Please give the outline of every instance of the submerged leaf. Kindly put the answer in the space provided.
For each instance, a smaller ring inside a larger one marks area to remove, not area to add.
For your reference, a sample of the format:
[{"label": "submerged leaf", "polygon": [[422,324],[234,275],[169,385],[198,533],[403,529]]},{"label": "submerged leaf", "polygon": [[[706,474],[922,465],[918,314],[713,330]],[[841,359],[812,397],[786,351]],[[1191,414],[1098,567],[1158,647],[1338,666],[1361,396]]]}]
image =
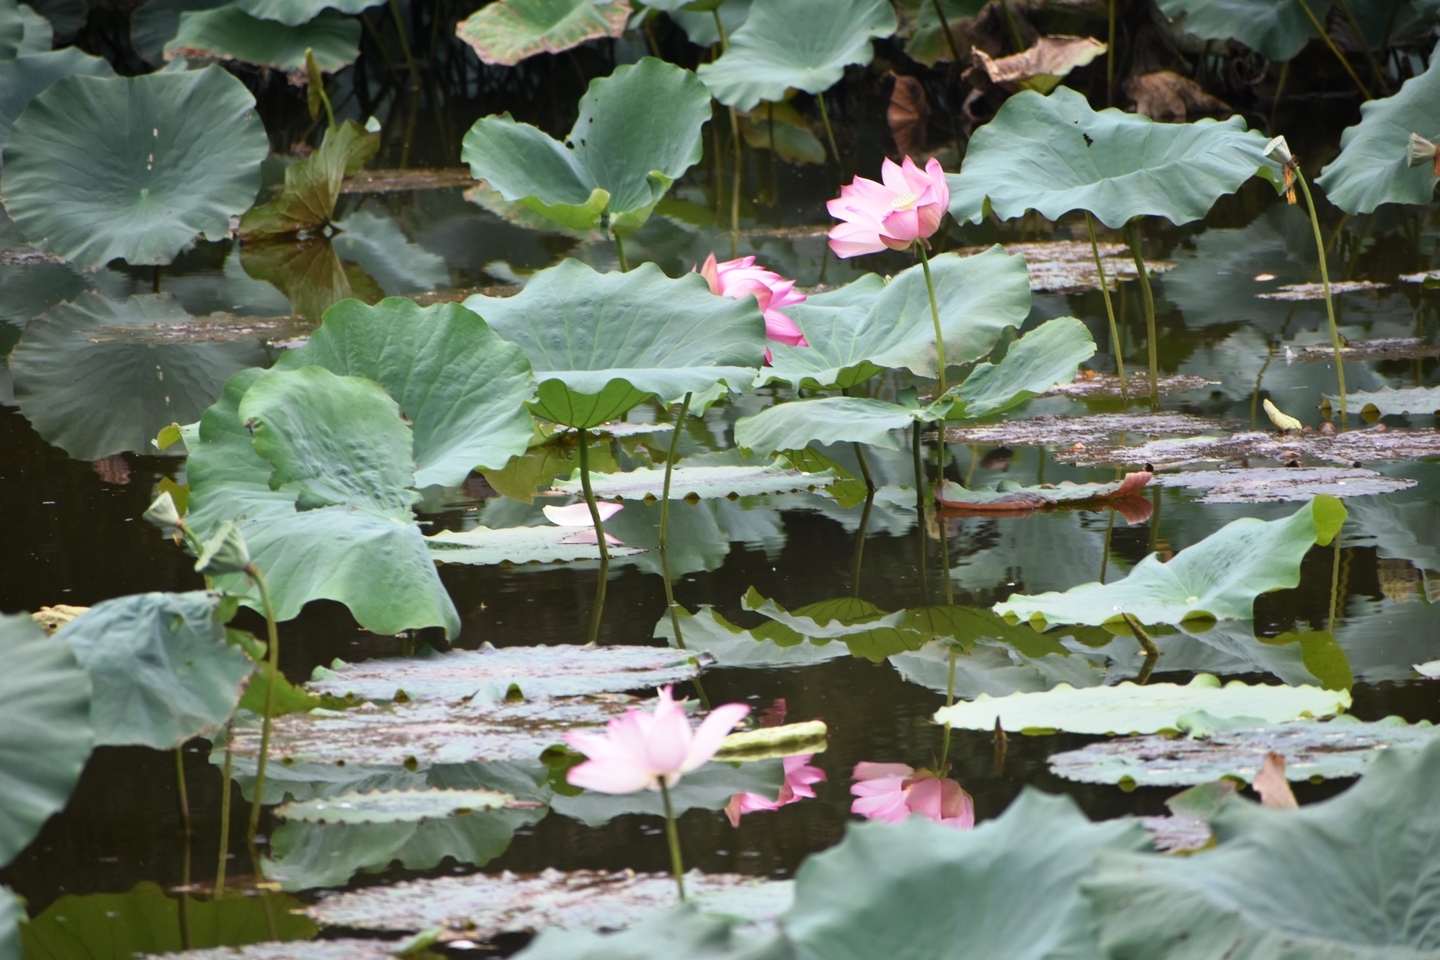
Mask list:
[{"label": "submerged leaf", "polygon": [[484,63],[512,66],[529,57],[542,53],[560,53],[594,39],[605,37],[618,38],[623,32],[632,11],[629,0],[505,0],[483,7],[456,25],[456,35],[470,46]]}]

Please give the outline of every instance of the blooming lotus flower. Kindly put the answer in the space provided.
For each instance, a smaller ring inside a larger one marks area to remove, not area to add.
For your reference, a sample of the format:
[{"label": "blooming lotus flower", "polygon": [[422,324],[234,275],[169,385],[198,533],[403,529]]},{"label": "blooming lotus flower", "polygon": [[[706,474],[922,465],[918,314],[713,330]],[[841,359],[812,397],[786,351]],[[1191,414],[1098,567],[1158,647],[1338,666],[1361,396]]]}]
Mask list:
[{"label": "blooming lotus flower", "polygon": [[738,827],[742,815],[750,812],[775,810],[804,798],[814,798],[815,794],[811,785],[828,779],[824,771],[807,763],[814,754],[785,757],[783,761],[785,780],[775,800],[753,793],[735,794],[725,808],[725,812],[733,826]]},{"label": "blooming lotus flower", "polygon": [[[544,515],[550,522],[559,526],[580,528],[572,535],[565,538],[564,542],[581,544],[597,542],[592,519],[587,502],[583,501],[565,506],[546,505],[543,509]],[[602,523],[623,509],[623,505],[609,502],[597,501],[596,506]],[[606,540],[609,545],[619,545],[620,541],[615,537],[607,533]]]},{"label": "blooming lotus flower", "polygon": [[658,690],[659,698],[653,713],[632,708],[622,717],[609,720],[605,734],[577,731],[565,735],[564,741],[589,759],[568,771],[567,780],[572,785],[609,794],[625,794],[674,786],[684,774],[698,769],[713,757],[725,736],[751,711],[745,704],[726,704],[713,709],[697,729],[692,729],[682,703],[673,699],[670,685]]},{"label": "blooming lotus flower", "polygon": [[837,256],[845,258],[892,249],[905,249],[915,242],[930,237],[937,231],[949,205],[950,191],[943,171],[937,160],[931,158],[922,172],[907,156],[901,166],[886,158],[882,165],[882,184],[857,176],[850,185],[842,187],[840,198],[829,200],[827,207],[832,216],[845,222],[829,231],[830,247]]},{"label": "blooming lotus flower", "polygon": [[857,782],[850,789],[857,798],[852,805],[852,812],[870,819],[893,823],[902,821],[912,815],[920,815],[946,826],[967,830],[974,826],[973,799],[954,779],[942,779],[926,769],[917,770],[907,765],[861,762],[856,765],[853,776]]},{"label": "blooming lotus flower", "polygon": [[[755,257],[747,256],[722,263],[718,262],[712,252],[698,272],[706,279],[713,294],[739,299],[754,294],[765,321],[767,339],[794,346],[809,346],[800,328],[781,310],[807,300],[805,294],[794,291],[795,282],[755,264]],[[771,355],[767,348],[765,361],[770,363]]]}]

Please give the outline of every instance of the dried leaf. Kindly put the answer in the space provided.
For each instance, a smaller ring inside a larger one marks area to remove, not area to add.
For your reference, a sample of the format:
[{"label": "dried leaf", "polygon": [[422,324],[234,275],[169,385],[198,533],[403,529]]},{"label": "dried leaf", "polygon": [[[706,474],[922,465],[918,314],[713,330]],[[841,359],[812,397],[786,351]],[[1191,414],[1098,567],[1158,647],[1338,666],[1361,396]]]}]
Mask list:
[{"label": "dried leaf", "polygon": [[972,50],[973,68],[965,75],[977,89],[986,89],[990,83],[999,85],[1013,92],[1023,89],[1031,89],[1043,94],[1050,92],[1073,69],[1088,64],[1106,51],[1106,44],[1093,38],[1057,35],[1039,38],[1035,44],[1023,52],[995,59],[979,48]]},{"label": "dried leaf", "polygon": [[1159,122],[1187,122],[1190,113],[1229,116],[1235,112],[1227,103],[1206,93],[1195,81],[1168,70],[1133,76],[1125,82],[1124,92],[1135,104],[1136,112]]},{"label": "dried leaf", "polygon": [[1266,754],[1261,771],[1257,774],[1252,782],[1253,789],[1260,795],[1263,806],[1274,809],[1298,809],[1299,805],[1286,778],[1284,758],[1279,753],[1271,752]]},{"label": "dried leaf", "polygon": [[919,153],[924,149],[930,109],[923,85],[916,77],[892,73],[894,82],[887,110],[887,122],[895,142],[897,155],[908,156]]}]

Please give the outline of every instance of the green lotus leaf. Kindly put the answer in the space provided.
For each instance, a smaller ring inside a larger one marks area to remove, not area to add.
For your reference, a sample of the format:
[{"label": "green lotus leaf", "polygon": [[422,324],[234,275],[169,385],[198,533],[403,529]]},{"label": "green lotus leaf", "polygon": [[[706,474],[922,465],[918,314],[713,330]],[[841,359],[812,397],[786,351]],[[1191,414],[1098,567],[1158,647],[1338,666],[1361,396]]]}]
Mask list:
[{"label": "green lotus leaf", "polygon": [[1365,774],[1384,751],[1418,752],[1436,741],[1440,731],[1428,722],[1411,725],[1398,716],[1367,724],[1345,715],[1326,722],[1300,720],[1273,725],[1238,722],[1200,737],[1152,736],[1101,741],[1082,748],[1049,756],[1050,768],[1058,775],[1074,781],[1112,784],[1127,781],[1143,786],[1190,786],[1229,776],[1249,781],[1261,770],[1266,754],[1273,752],[1284,757],[1286,778],[1299,783],[1314,778],[1348,778]]},{"label": "green lotus leaf", "polygon": [[3,0],[0,4],[0,59],[8,59],[18,56],[26,35],[26,19],[14,0]]},{"label": "green lotus leaf", "polygon": [[379,4],[383,0],[234,0],[234,5],[254,17],[279,22],[289,26],[297,26],[310,23],[322,16],[333,15],[332,10],[344,14],[355,15]]},{"label": "green lotus leaf", "polygon": [[15,121],[37,95],[61,79],[75,75],[113,77],[114,73],[108,62],[101,58],[88,55],[73,46],[51,52],[47,45],[46,51],[37,52],[22,52],[17,58],[0,58],[0,149],[5,146]]},{"label": "green lotus leaf", "polygon": [[17,7],[23,30],[23,34],[16,50],[15,56],[51,52],[54,42],[54,30],[49,21],[26,3]]},{"label": "green lotus leaf", "polygon": [[330,224],[344,177],[360,170],[379,149],[380,137],[348,119],[340,126],[327,129],[321,147],[304,160],[297,161],[286,168],[284,188],[274,199],[247,212],[240,222],[239,231],[242,240],[292,234]]},{"label": "green lotus leaf", "polygon": [[902,652],[891,657],[890,662],[905,680],[960,700],[972,700],[981,696],[1003,697],[1019,692],[1039,692],[1053,689],[1063,684],[1078,688],[1098,686],[1109,679],[1102,656],[1093,658],[1064,649],[1031,653],[1038,644],[1034,639],[1026,647],[1002,640],[982,637],[962,651],[946,640],[932,641],[913,651]]},{"label": "green lotus leaf", "polygon": [[1157,123],[1144,116],[1108,109],[1095,113],[1082,95],[1062,85],[1047,97],[1026,90],[1008,99],[993,120],[975,132],[959,175],[950,175],[951,213],[957,220],[979,222],[988,210],[1003,220],[1017,218],[1032,208],[1053,222],[1073,210],[1087,210],[1110,228],[1120,228],[1137,216],[1160,215],[1179,225],[1204,217],[1220,196],[1232,193],[1263,168],[1279,180],[1278,170],[1262,156],[1266,137],[1248,129],[1239,115],[1222,122],[1206,119],[1191,123]]},{"label": "green lotus leaf", "polygon": [[[1160,9],[1169,18],[1183,17],[1184,30],[1208,40],[1237,40],[1269,60],[1287,61],[1295,57],[1316,33],[1313,23],[1305,12],[1306,0],[1157,0]],[[1310,10],[1323,22],[1330,4],[1328,0],[1309,0]]]},{"label": "green lotus leaf", "polygon": [[165,62],[164,47],[178,32],[181,14],[188,11],[208,10],[229,4],[230,0],[147,0],[130,14],[130,37],[132,46],[142,59],[153,66],[163,66]]},{"label": "green lotus leaf", "polygon": [[1282,723],[1305,716],[1324,717],[1341,713],[1352,704],[1349,691],[1331,691],[1311,686],[1249,685],[1237,680],[1223,685],[1209,674],[1199,674],[1188,684],[1153,683],[1141,686],[1127,681],[1115,686],[1100,686],[1078,689],[1062,684],[1043,692],[1017,693],[997,698],[982,694],[974,700],[940,708],[935,715],[936,722],[964,729],[993,730],[998,722],[1006,731],[1062,731],[1089,734],[1153,733],[1181,728],[1184,715],[1202,711],[1219,718],[1253,718],[1266,723]]},{"label": "green lotus leaf", "polygon": [[322,72],[333,73],[354,62],[359,57],[360,21],[328,9],[299,25],[290,26],[276,20],[256,18],[235,4],[180,13],[178,32],[163,48],[167,61],[179,55],[192,60],[237,61],[278,70],[303,78],[307,50],[312,52]]},{"label": "green lotus leaf", "polygon": [[594,427],[621,417],[633,406],[651,396],[672,404],[688,393],[703,394],[723,384],[733,390],[748,388],[764,359],[764,322],[753,300],[716,297],[697,274],[671,280],[654,263],[646,263],[627,273],[600,273],[574,259],[536,274],[519,294],[509,298],[470,297],[464,305],[482,316],[499,335],[521,346],[529,356],[540,384],[533,412],[551,421],[576,428]]},{"label": "green lotus leaf", "polygon": [[0,887],[0,957],[4,960],[22,960],[23,950],[20,932],[21,924],[27,920],[24,904],[20,900],[8,887]]},{"label": "green lotus leaf", "polygon": [[[773,639],[758,636],[731,623],[708,605],[702,605],[694,614],[681,610],[678,615],[681,626],[681,633],[686,649],[706,653],[715,658],[717,666],[726,667],[770,669],[803,666],[847,655],[848,649],[842,644],[826,640],[782,646]],[[668,612],[656,624],[654,636],[665,639],[671,646],[675,647],[674,628]]]},{"label": "green lotus leaf", "polygon": [[560,53],[594,39],[605,37],[619,38],[624,31],[632,11],[627,0],[503,0],[481,8],[456,25],[456,35],[468,44],[484,63],[512,66],[529,57],[542,53]]},{"label": "green lotus leaf", "polygon": [[750,631],[755,638],[772,641],[782,647],[798,647],[803,644],[834,639],[843,643],[851,654],[878,663],[890,656],[919,649],[925,643],[918,632],[904,625],[905,611],[887,613],[862,598],[848,597],[814,603],[789,611],[774,601],[763,597],[752,587],[742,599],[742,607],[762,614],[772,621]]},{"label": "green lotus leaf", "polygon": [[824,164],[826,157],[825,147],[812,131],[808,122],[788,104],[774,105],[763,103],[748,114],[737,114],[740,130],[747,144],[756,149],[772,150],[781,158],[794,163]]},{"label": "green lotus leaf", "polygon": [[[664,11],[686,34],[690,42],[698,46],[708,48],[721,42],[712,9],[701,9],[714,3],[682,2],[678,0],[661,0],[657,3],[647,3],[646,7]],[[746,20],[753,4],[753,0],[722,0],[717,7],[727,36],[733,35]]]},{"label": "green lotus leaf", "polygon": [[1299,585],[1301,562],[1311,546],[1329,544],[1344,522],[1347,512],[1338,499],[1322,494],[1288,517],[1269,522],[1247,517],[1234,521],[1163,563],[1155,553],[1138,563],[1126,578],[1106,584],[1086,583],[1062,593],[1053,592],[1030,596],[1017,594],[993,607],[1001,616],[1058,624],[1101,624],[1122,622],[1125,613],[1145,624],[1174,624],[1203,620],[1250,620],[1257,595]]},{"label": "green lotus leaf", "polygon": [[422,309],[411,299],[389,298],[374,306],[347,299],[325,312],[323,323],[303,347],[287,352],[276,366],[284,370],[316,364],[340,375],[365,377],[384,386],[412,426],[416,486],[459,485],[475,468],[500,468],[526,450],[535,428],[524,404],[534,396],[535,380],[523,349],[503,339],[473,312],[458,304],[438,304]]},{"label": "green lotus leaf", "polygon": [[1341,154],[1325,167],[1317,181],[1333,204],[1352,215],[1369,214],[1383,203],[1429,204],[1438,181],[1429,158],[1411,167],[1406,148],[1412,133],[1430,140],[1440,139],[1440,113],[1434,106],[1440,94],[1440,70],[1433,67],[1406,81],[1396,95],[1362,104],[1360,124],[1348,128],[1341,134]]},{"label": "green lotus leaf", "polygon": [[[774,799],[785,781],[783,762],[777,758],[745,763],[732,763],[713,761],[686,775],[670,790],[672,809],[676,817],[691,809],[722,810],[735,794],[750,793]],[[645,791],[624,795],[615,795],[585,791],[576,796],[556,795],[550,802],[555,812],[579,821],[592,828],[600,826],[619,816],[632,815],[664,816],[663,800],[658,792]]]},{"label": "green lotus leaf", "polygon": [[[510,527],[494,529],[482,526],[459,532],[442,531],[425,539],[435,562],[481,565],[548,563],[598,561],[600,557],[592,529],[587,540],[583,528],[539,525]],[[612,560],[644,553],[643,549],[611,544],[608,551]],[[607,522],[607,534],[615,536]]]},{"label": "green lotus leaf", "polygon": [[841,79],[847,66],[869,64],[873,56],[872,38],[891,36],[898,26],[892,5],[884,0],[754,0],[744,25],[732,34],[727,51],[714,63],[701,65],[697,74],[720,103],[748,112],[762,100],[781,101],[789,88],[819,95]]},{"label": "green lotus leaf", "polygon": [[5,645],[7,669],[0,676],[0,794],[6,798],[0,809],[0,862],[9,864],[32,840],[49,817],[64,808],[92,750],[94,735],[90,718],[91,681],[67,645],[52,642],[27,614],[0,617],[0,641]]},{"label": "green lotus leaf", "polygon": [[[804,332],[810,347],[771,344],[772,365],[761,372],[766,381],[784,381],[811,389],[853,386],[889,368],[902,368],[929,378],[937,374],[934,325],[923,269],[917,264],[899,274],[887,284],[871,273],[850,284],[812,297],[787,311]],[[931,265],[946,343],[947,366],[962,366],[986,357],[1006,331],[1021,326],[1030,310],[1031,296],[1024,258],[1008,256],[999,245],[971,258],[945,254],[935,257]]]},{"label": "green lotus leaf", "polygon": [[[1363,418],[1371,423],[1385,416],[1401,416],[1406,418],[1432,416],[1440,412],[1440,387],[1417,387],[1397,389],[1387,387],[1373,391],[1360,391],[1347,394],[1348,407],[1352,410],[1359,410]],[[1334,406],[1338,405],[1339,397],[1327,395],[1326,399]]]},{"label": "green lotus leaf", "polygon": [[703,157],[702,128],[711,115],[710,99],[705,87],[691,72],[647,56],[635,64],[618,67],[609,77],[594,79],[579,104],[579,118],[563,143],[534,127],[514,121],[508,114],[480,118],[463,137],[462,158],[477,179],[483,179],[507,201],[520,203],[550,220],[575,230],[592,230],[607,222],[612,232],[623,237],[640,228],[672,183]]},{"label": "green lotus leaf", "polygon": [[735,423],[735,441],[742,449],[763,455],[786,450],[801,450],[812,442],[824,445],[846,442],[856,442],[892,450],[901,450],[901,443],[894,434],[918,422],[929,422],[942,416],[929,408],[914,408],[875,399],[854,397],[823,397],[774,405],[754,416],[743,418]]},{"label": "green lotus leaf", "polygon": [[172,750],[194,737],[209,734],[223,726],[234,711],[256,665],[239,647],[229,644],[219,613],[222,596],[197,590],[186,594],[147,593],[103,601],[58,630],[57,639],[67,642],[92,679],[94,693],[91,710],[98,745],[139,745]]},{"label": "green lotus leaf", "polygon": [[319,670],[308,686],[314,692],[339,697],[352,696],[369,700],[450,701],[505,700],[515,687],[526,700],[654,689],[664,685],[687,681],[699,675],[702,663],[692,655],[665,648],[638,646],[583,646],[557,645],[456,651],[419,658],[379,658],[359,664],[336,664],[335,668]]},{"label": "green lotus leaf", "polygon": [[357,824],[374,824],[409,823],[467,815],[476,811],[505,807],[516,799],[507,794],[491,790],[428,789],[424,790],[399,790],[360,792],[287,804],[276,809],[276,815],[288,821],[299,822]]},{"label": "green lotus leaf", "polygon": [[[933,0],[926,0],[918,4],[918,12],[914,19],[912,31],[906,43],[906,52],[912,59],[932,67],[939,61],[952,59],[950,46],[942,31],[942,25]],[[960,20],[977,15],[985,4],[979,0],[940,0],[939,5],[947,23],[953,28]]]},{"label": "green lotus leaf", "polygon": [[1104,850],[1141,851],[1151,846],[1143,828],[1128,818],[1092,824],[1068,796],[1049,796],[1027,787],[999,818],[962,832],[914,816],[898,824],[850,824],[840,845],[806,860],[796,875],[794,906],[782,918],[782,927],[800,960],[856,960],[884,955],[903,957],[985,957],[996,960],[1048,957],[1096,958],[1089,926],[1092,917],[1077,884],[1091,872],[1096,853]]},{"label": "green lotus leaf", "polygon": [[194,322],[172,295],[138,295],[117,303],[87,291],[30,321],[8,362],[15,381],[15,400],[41,436],[77,459],[93,461],[123,451],[152,453],[151,439],[167,424],[193,422],[222,393],[226,379],[240,370],[269,363],[269,353],[259,340],[189,344],[165,339],[164,330]]},{"label": "green lotus leaf", "polygon": [[229,218],[250,207],[259,185],[259,165],[268,153],[268,140],[245,85],[218,67],[195,71],[163,72],[125,79],[78,75],[60,79],[33,99],[16,121],[4,149],[5,164],[0,186],[8,213],[35,246],[89,270],[121,257],[133,265],[168,263],[199,234],[214,240],[229,235]]},{"label": "green lotus leaf", "polygon": [[[789,461],[782,457],[770,463],[751,466],[686,466],[683,461],[671,470],[671,499],[746,497],[825,487],[834,477],[833,471],[803,473],[790,467]],[[665,468],[655,467],[620,473],[591,475],[591,485],[595,497],[610,500],[657,500],[664,492]],[[553,490],[578,496],[584,495],[578,472],[569,479],[556,481]]]},{"label": "green lotus leaf", "polygon": [[1357,784],[1338,796],[1294,810],[1272,810],[1234,796],[1210,822],[1219,847],[1193,857],[1102,856],[1095,877],[1084,884],[1084,892],[1097,911],[1099,941],[1107,957],[1170,959],[1227,956],[1235,958],[1395,958],[1433,955],[1440,947],[1440,889],[1435,882],[1434,842],[1440,834],[1440,812],[1433,800],[1440,785],[1440,743],[1433,743],[1422,752],[1385,751]]},{"label": "green lotus leaf", "polygon": [[997,364],[986,362],[977,364],[955,393],[956,402],[946,419],[976,419],[1006,410],[1050,389],[1053,385],[1073,382],[1079,364],[1094,355],[1096,346],[1085,324],[1072,316],[1048,320],[1010,345],[1003,359]]},{"label": "green lotus leaf", "polygon": [[[701,960],[779,960],[790,956],[780,937],[757,944],[750,937],[736,934],[736,928],[743,926],[736,918],[701,912],[703,906],[687,902],[668,910],[647,914],[632,926],[620,931],[597,932],[583,929],[550,928],[542,931],[516,957],[522,960],[664,960],[679,956]],[[686,876],[687,891],[692,878]]]},{"label": "green lotus leaf", "polygon": [[[267,576],[279,619],[294,618],[308,600],[326,598],[346,604],[361,625],[384,635],[426,626],[443,626],[450,635],[459,630],[458,617],[409,508],[417,495],[410,489],[412,456],[409,435],[396,406],[379,385],[352,377],[338,377],[319,366],[296,370],[239,372],[227,383],[224,395],[202,416],[195,444],[189,444],[190,526],[204,539],[227,520],[237,520],[257,567]],[[242,574],[216,577],[217,585],[259,606]],[[257,421],[253,439],[245,420]]]},{"label": "green lotus leaf", "polygon": [[270,283],[289,299],[292,313],[318,323],[329,308],[343,300],[354,298],[370,304],[377,303],[386,296],[383,290],[358,264],[341,260],[332,238],[312,237],[302,241],[283,242],[272,240],[242,244],[239,263],[250,278]]}]

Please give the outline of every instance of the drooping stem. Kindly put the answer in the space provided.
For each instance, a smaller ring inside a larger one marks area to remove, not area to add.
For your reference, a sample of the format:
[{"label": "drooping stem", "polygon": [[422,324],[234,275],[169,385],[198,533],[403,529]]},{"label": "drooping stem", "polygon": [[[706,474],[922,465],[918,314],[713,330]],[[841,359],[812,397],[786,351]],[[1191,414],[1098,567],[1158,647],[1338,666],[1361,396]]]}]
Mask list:
[{"label": "drooping stem", "polygon": [[1114,93],[1116,26],[1117,19],[1116,0],[1109,0],[1108,7],[1108,42],[1106,55],[1107,59],[1107,105],[1114,106]]},{"label": "drooping stem", "polygon": [[1306,199],[1318,254],[1320,271],[1325,297],[1330,338],[1336,365],[1341,414],[1341,423],[1343,427],[1348,419],[1347,399],[1340,339],[1335,314],[1328,273],[1326,245],[1323,240],[1318,221],[1318,215],[1308,183],[1296,161],[1293,168]]},{"label": "drooping stem", "polygon": [[825,96],[823,92],[816,96],[821,116],[831,153],[836,162],[838,171],[841,162],[825,100]]},{"label": "drooping stem", "polygon": [[673,466],[676,460],[679,438],[692,396],[688,391],[680,405],[675,421],[667,457],[662,496],[658,545],[669,613],[678,648],[685,649],[678,616],[678,609],[674,597],[672,581],[668,566],[667,550],[668,546],[668,520]]},{"label": "drooping stem", "polygon": [[[1128,390],[1118,326],[1098,245],[1092,215],[1086,210],[1085,215],[1094,259],[1107,312],[1111,336],[1112,348],[1115,358],[1123,403],[1128,403]],[[1113,0],[1111,10],[1113,15]]]},{"label": "drooping stem", "polygon": [[943,395],[947,390],[946,360],[944,338],[927,250],[923,242],[917,243],[927,287],[932,316],[937,352],[939,393]]},{"label": "drooping stem", "polygon": [[[246,573],[259,590],[263,609],[267,624],[267,639],[268,673],[261,736],[253,798],[247,831],[247,842],[253,851],[263,800],[269,746],[272,730],[274,712],[275,690],[279,673],[279,655],[278,630],[275,613],[266,579],[263,574],[253,563],[246,567]],[[257,862],[255,869],[260,870]]]},{"label": "drooping stem", "polygon": [[628,272],[628,264],[621,235],[619,233],[612,230],[612,234],[615,244],[621,272]]},{"label": "drooping stem", "polygon": [[1373,99],[1372,95],[1344,54],[1333,41],[1322,23],[1316,16],[1306,0],[1298,0],[1302,9],[1310,20],[1322,39],[1340,63],[1367,101]]},{"label": "drooping stem", "polygon": [[960,61],[960,56],[949,24],[941,4],[941,0],[932,0],[932,4],[940,24],[948,48],[951,54],[952,62],[958,65]]},{"label": "drooping stem", "polygon": [[181,892],[179,904],[179,918],[182,949],[190,950],[191,938],[189,910],[189,889],[191,881],[192,839],[192,822],[184,766],[182,747],[175,747],[174,752],[178,798],[182,822],[183,850]]},{"label": "drooping stem", "polygon": [[1129,225],[1129,240],[1143,296],[1147,329],[1150,393],[1152,406],[1158,406],[1158,341],[1153,293],[1151,287],[1147,270],[1142,257],[1139,232],[1137,221],[1132,221]]},{"label": "drooping stem", "polygon": [[217,868],[212,899],[217,900],[224,896],[228,859],[231,810],[233,755],[233,720],[227,724],[221,807],[221,820]]},{"label": "drooping stem", "polygon": [[686,899],[683,880],[684,871],[677,826],[673,812],[669,788],[662,776],[660,783],[666,823],[666,834],[671,858],[672,870],[676,882],[679,899],[683,903]]}]

